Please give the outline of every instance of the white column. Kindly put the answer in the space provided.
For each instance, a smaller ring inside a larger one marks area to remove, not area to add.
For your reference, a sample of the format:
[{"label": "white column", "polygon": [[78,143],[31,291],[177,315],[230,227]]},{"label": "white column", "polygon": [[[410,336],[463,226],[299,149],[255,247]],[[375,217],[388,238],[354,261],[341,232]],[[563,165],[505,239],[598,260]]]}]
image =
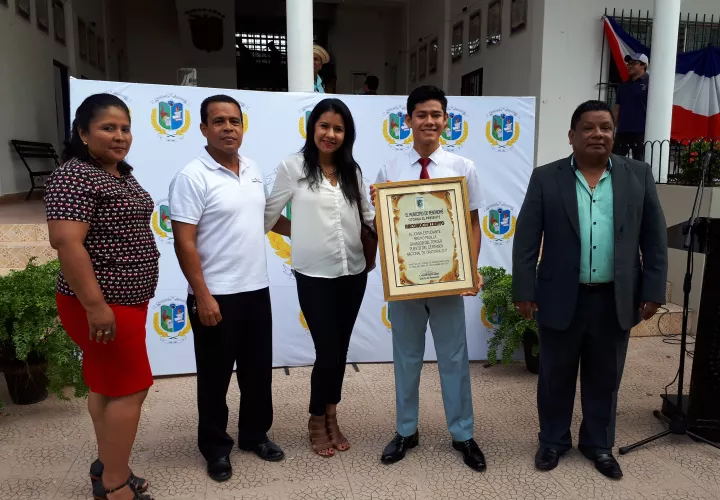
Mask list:
[{"label": "white column", "polygon": [[288,88],[289,92],[314,92],[313,53],[312,49],[313,41],[313,0],[287,0],[287,54]]},{"label": "white column", "polygon": [[646,120],[645,142],[651,141],[651,145],[646,148],[646,158],[651,162],[656,181],[666,182],[668,174],[669,144],[671,129],[678,35],[680,14],[681,0],[655,0],[653,13],[652,40],[650,66],[650,82]]}]

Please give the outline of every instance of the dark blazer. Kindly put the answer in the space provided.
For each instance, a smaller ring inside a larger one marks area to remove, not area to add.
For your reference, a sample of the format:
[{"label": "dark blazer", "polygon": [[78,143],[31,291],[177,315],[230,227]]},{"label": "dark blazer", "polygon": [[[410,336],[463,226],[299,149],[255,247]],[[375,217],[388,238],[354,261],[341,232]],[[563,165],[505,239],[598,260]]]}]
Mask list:
[{"label": "dark blazer", "polygon": [[[569,157],[535,169],[532,174],[525,199],[517,220],[513,251],[513,301],[535,301],[538,306],[537,318],[540,325],[554,330],[563,330],[569,327],[574,314],[579,285],[580,258],[581,244],[576,189],[576,176]],[[614,253],[614,282],[617,319],[622,329],[629,330],[640,322],[639,304],[644,301],[664,304],[667,273],[667,239],[665,218],[659,201],[651,168],[648,164],[612,154],[612,171],[615,246]],[[537,264],[543,238],[542,261]]]}]

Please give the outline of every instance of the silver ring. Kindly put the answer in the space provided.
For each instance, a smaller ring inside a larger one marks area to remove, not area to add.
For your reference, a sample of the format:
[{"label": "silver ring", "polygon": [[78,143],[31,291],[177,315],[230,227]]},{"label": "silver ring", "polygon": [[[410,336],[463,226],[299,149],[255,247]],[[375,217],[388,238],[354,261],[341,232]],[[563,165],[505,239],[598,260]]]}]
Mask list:
[{"label": "silver ring", "polygon": [[104,333],[105,336],[109,336],[111,334],[111,330],[105,330]]}]

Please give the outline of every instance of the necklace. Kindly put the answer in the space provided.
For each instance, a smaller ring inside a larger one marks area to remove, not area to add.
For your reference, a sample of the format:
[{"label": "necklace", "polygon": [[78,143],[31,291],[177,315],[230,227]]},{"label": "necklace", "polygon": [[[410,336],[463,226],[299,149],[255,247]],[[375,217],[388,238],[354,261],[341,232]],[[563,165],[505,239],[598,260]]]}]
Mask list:
[{"label": "necklace", "polygon": [[330,169],[326,169],[324,166],[320,165],[324,177],[329,180],[336,175],[337,169],[335,168]]}]

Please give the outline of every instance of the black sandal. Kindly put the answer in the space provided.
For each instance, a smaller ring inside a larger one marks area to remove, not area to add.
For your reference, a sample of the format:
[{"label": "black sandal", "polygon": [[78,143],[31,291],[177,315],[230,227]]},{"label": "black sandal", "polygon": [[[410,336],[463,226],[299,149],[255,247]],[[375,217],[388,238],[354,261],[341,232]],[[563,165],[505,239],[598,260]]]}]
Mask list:
[{"label": "black sandal", "polygon": [[155,500],[150,494],[141,494],[135,487],[133,483],[133,476],[131,475],[126,481],[125,483],[120,486],[110,489],[106,489],[101,481],[95,481],[93,484],[93,500],[108,500],[107,495],[114,493],[126,487],[128,487],[134,495],[133,500]]},{"label": "black sandal", "polygon": [[[104,464],[98,459],[93,462],[90,468],[90,476],[93,487],[98,482],[100,482],[104,471]],[[136,492],[141,494],[146,492],[150,486],[148,481],[143,478],[135,476],[131,471],[130,479]]]}]

